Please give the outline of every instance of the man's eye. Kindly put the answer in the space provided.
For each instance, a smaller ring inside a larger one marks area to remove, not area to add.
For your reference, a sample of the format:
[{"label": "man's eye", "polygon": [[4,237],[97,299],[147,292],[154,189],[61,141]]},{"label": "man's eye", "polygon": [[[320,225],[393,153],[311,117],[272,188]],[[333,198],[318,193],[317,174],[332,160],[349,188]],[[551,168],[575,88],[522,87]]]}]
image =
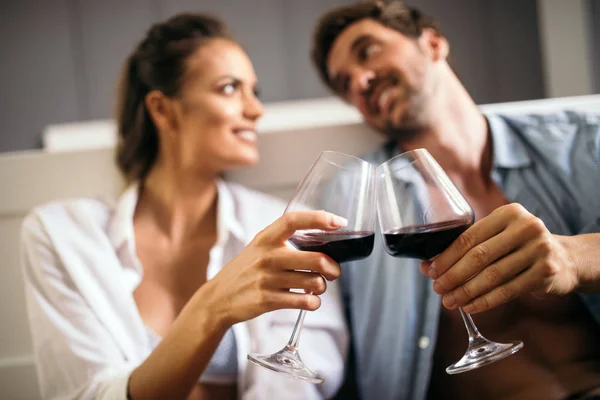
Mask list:
[{"label": "man's eye", "polygon": [[368,44],[360,49],[358,55],[358,57],[361,62],[365,61],[371,57],[376,51],[378,47],[374,44]]}]

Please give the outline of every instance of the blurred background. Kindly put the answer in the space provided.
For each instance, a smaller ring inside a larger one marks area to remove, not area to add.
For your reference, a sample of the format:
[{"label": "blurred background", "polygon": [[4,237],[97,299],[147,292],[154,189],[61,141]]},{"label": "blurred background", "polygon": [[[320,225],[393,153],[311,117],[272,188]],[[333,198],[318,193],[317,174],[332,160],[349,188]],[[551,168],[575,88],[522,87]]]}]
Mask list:
[{"label": "blurred background", "polygon": [[[112,117],[115,89],[122,61],[152,22],[164,19],[182,11],[207,11],[223,17],[249,52],[257,70],[265,103],[324,97],[330,95],[321,85],[309,61],[310,36],[317,17],[329,7],[352,2],[345,0],[0,0],[0,152],[33,149],[41,147],[41,133],[46,125]],[[600,0],[415,0],[407,2],[418,6],[439,20],[451,44],[451,58],[457,73],[478,104],[600,93]]]},{"label": "blurred background", "polygon": [[[229,178],[288,200],[314,157],[325,148],[360,155],[377,146],[382,139],[363,125],[359,113],[332,98],[320,83],[309,59],[311,33],[317,18],[324,10],[353,0],[0,0],[0,399],[39,399],[19,261],[19,232],[23,218],[32,208],[55,200],[73,197],[116,198],[124,184],[114,164],[115,125],[111,120],[120,65],[153,21],[163,20],[181,11],[203,11],[217,14],[225,20],[248,51],[256,67],[267,112],[259,125],[261,162],[253,168],[232,174]],[[600,96],[584,96],[600,93],[600,0],[407,0],[438,19],[451,45],[451,62],[473,98],[485,112],[544,112],[568,108],[600,114]]]}]

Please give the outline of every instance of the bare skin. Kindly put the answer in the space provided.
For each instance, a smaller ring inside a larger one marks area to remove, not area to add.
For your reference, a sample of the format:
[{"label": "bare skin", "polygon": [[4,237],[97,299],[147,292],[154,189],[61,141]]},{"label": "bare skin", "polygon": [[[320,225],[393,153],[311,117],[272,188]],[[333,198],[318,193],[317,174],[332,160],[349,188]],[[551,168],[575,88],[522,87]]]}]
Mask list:
[{"label": "bare skin", "polygon": [[[525,398],[539,388],[547,388],[544,398],[564,398],[600,386],[600,350],[592,338],[597,337],[596,327],[573,293],[581,290],[600,291],[600,234],[561,236],[551,234],[539,219],[517,204],[510,204],[491,178],[492,150],[486,121],[446,61],[449,51],[447,39],[430,29],[425,29],[417,39],[409,38],[370,19],[363,19],[349,26],[336,39],[328,55],[328,75],[339,95],[359,109],[368,123],[397,142],[400,152],[426,147],[473,206],[478,221],[431,263],[422,263],[420,271],[433,279],[434,290],[441,295],[446,311],[442,312],[432,387],[439,387],[446,398]],[[494,339],[506,341],[520,339],[527,343],[524,349],[507,360],[465,375],[468,386],[461,375],[448,384],[449,378],[442,372],[446,365],[457,360],[464,350],[465,331],[456,308],[460,306],[470,313],[489,311],[479,318],[480,328]]]}]

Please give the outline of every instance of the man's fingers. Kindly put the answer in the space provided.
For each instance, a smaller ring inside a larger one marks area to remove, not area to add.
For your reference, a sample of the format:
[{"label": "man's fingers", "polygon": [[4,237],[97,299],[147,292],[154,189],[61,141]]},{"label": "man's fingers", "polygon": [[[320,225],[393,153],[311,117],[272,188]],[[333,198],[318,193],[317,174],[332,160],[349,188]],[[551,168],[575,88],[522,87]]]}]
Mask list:
[{"label": "man's fingers", "polygon": [[467,305],[463,307],[464,311],[470,314],[474,314],[492,309],[498,306],[509,302],[519,297],[523,294],[537,290],[539,287],[540,278],[536,269],[530,268],[513,279],[496,288],[490,292],[478,297]]},{"label": "man's fingers", "polygon": [[474,277],[443,296],[442,301],[447,308],[453,309],[457,307],[463,306],[473,301],[477,298],[491,291],[507,282],[522,273],[524,269],[530,267],[535,260],[535,253],[526,249],[523,251],[514,252],[489,265]]},{"label": "man's fingers", "polygon": [[432,279],[436,279],[447,271],[448,269],[462,258],[472,249],[476,246],[499,234],[512,222],[518,219],[522,219],[527,216],[532,216],[519,204],[513,203],[501,207],[493,211],[491,214],[477,222],[464,232],[443,252],[432,262],[428,274]]},{"label": "man's fingers", "polygon": [[445,294],[459,287],[471,278],[476,279],[486,268],[513,251],[521,245],[519,236],[512,234],[508,229],[499,234],[473,247],[450,268],[440,275],[435,281],[433,287],[438,294]]}]

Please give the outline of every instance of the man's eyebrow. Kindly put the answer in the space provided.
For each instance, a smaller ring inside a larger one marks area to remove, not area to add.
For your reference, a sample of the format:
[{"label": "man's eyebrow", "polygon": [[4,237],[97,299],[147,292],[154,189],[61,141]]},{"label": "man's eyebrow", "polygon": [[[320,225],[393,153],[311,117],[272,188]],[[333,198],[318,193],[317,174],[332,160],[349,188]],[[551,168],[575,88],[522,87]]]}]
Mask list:
[{"label": "man's eyebrow", "polygon": [[371,40],[371,36],[368,34],[363,34],[355,39],[352,44],[350,48],[352,53],[354,53],[355,52],[367,42]]}]

